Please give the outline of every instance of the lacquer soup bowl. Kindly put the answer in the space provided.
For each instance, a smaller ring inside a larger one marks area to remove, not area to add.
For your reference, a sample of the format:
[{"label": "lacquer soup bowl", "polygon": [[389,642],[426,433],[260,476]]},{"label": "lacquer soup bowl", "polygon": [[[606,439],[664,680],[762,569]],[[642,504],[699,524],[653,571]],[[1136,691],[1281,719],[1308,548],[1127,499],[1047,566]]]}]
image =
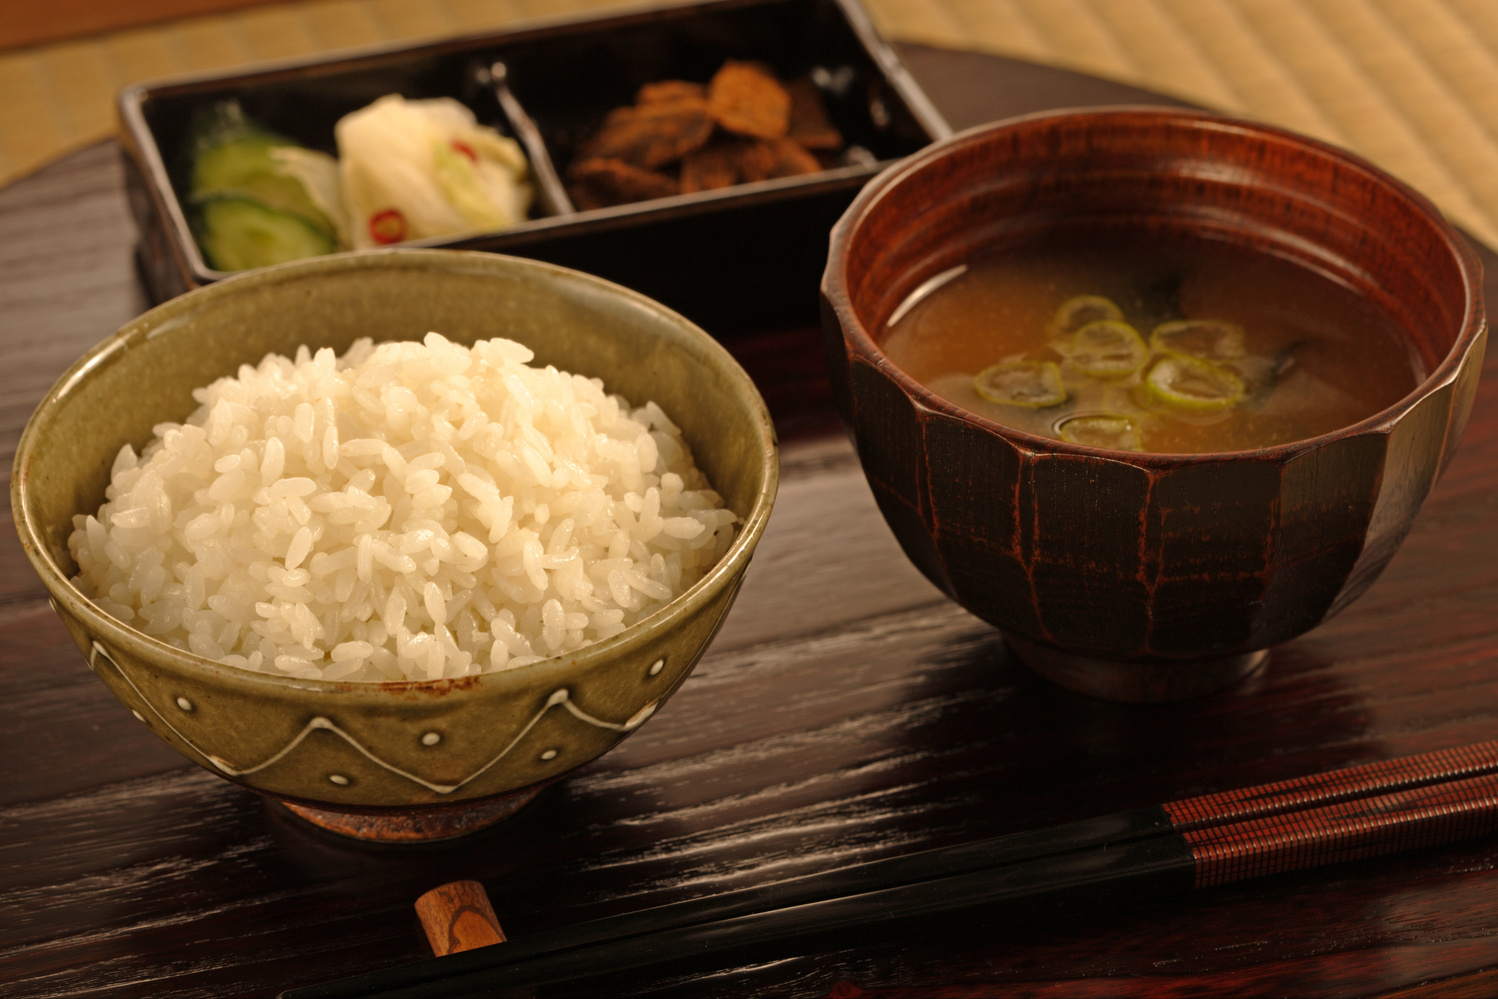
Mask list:
[{"label": "lacquer soup bowl", "polygon": [[[1487,338],[1479,262],[1464,241],[1423,196],[1354,155],[1272,127],[1163,108],[1117,108],[1029,116],[976,128],[913,155],[871,181],[835,228],[822,286],[824,325],[835,399],[884,518],[915,565],[951,598],[999,629],[1024,663],[1066,687],[1104,698],[1133,701],[1170,700],[1221,688],[1257,667],[1269,649],[1313,628],[1363,593],[1393,556],[1459,439],[1473,401]],[[1309,439],[1251,450],[1203,454],[1142,453],[1069,444],[1015,430],[951,403],[902,371],[881,349],[881,332],[902,302],[929,279],[992,250],[1020,247],[1079,220],[1206,236],[1300,263],[1367,298],[1398,323],[1428,373],[1406,397],[1358,422]]]}]

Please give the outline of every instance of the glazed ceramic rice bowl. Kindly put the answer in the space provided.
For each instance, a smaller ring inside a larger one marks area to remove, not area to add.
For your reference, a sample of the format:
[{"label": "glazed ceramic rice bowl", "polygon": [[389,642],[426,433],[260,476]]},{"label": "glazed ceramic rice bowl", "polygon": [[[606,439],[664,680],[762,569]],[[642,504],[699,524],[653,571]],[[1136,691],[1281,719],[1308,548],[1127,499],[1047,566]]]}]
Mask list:
[{"label": "glazed ceramic rice bowl", "polygon": [[[777,448],[768,414],[750,379],[715,341],[680,316],[627,289],[556,266],[486,254],[406,250],[319,258],[257,272],[180,297],[138,318],[74,364],[39,406],[20,440],[12,483],[12,505],[22,542],[56,609],[93,669],[135,716],[186,758],[340,831],[379,838],[432,838],[460,833],[513,811],[547,784],[606,751],[648,719],[688,675],[727,613],[771,509],[777,481]],[[76,514],[97,511],[116,455],[124,444],[142,447],[157,424],[182,421],[194,407],[191,391],[273,352],[290,355],[301,345],[344,352],[358,338],[416,340],[436,329],[457,344],[500,336],[524,343],[536,353],[535,363],[598,378],[639,406],[653,399],[677,422],[701,469],[740,522],[724,557],[686,592],[640,623],[586,648],[499,672],[441,680],[355,683],[277,676],[224,665],[161,642],[106,614],[75,587],[67,541]]]}]

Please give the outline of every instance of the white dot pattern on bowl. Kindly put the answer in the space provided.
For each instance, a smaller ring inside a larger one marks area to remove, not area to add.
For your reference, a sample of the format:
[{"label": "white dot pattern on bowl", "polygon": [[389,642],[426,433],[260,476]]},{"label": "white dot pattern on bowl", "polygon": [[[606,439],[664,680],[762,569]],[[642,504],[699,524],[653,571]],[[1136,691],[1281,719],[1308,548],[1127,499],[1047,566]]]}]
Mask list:
[{"label": "white dot pattern on bowl", "polygon": [[662,670],[664,666],[664,659],[662,658],[656,660],[649,669],[649,676],[653,677],[659,674]]},{"label": "white dot pattern on bowl", "polygon": [[139,721],[143,723],[147,723],[145,718],[138,710],[132,709],[131,710],[132,715]]},{"label": "white dot pattern on bowl", "polygon": [[181,696],[176,696],[175,701],[178,708],[185,712],[191,712],[195,709],[193,703],[185,697]]},{"label": "white dot pattern on bowl", "polygon": [[[243,777],[272,765],[297,749],[313,731],[327,731],[336,735],[383,769],[441,794],[449,794],[486,771],[516,747],[520,740],[516,739],[473,773],[453,784],[437,783],[402,769],[383,759],[330,719],[323,716],[315,716],[281,748],[258,762],[248,766],[236,765],[198,746],[192,739],[175,728],[170,719],[148,700],[124,670],[119,675],[143,700],[146,708],[173,733],[220,771],[232,777]],[[622,724],[594,716],[570,702],[570,691],[564,687],[555,690],[522,730],[529,731],[550,709],[561,708],[575,719],[594,727],[621,733],[631,732],[649,718],[659,704],[652,700]],[[346,786],[355,782],[347,775],[331,773],[326,778],[335,785]],[[92,662],[96,658],[113,663],[103,646],[94,642]],[[541,755],[542,760],[550,761],[558,757],[560,751],[552,748]],[[429,731],[423,735],[436,735],[441,742],[440,733]],[[184,711],[193,710],[190,701]]]},{"label": "white dot pattern on bowl", "polygon": [[422,735],[420,740],[423,745],[428,747],[437,745],[441,740],[442,736],[438,732],[430,731]]}]

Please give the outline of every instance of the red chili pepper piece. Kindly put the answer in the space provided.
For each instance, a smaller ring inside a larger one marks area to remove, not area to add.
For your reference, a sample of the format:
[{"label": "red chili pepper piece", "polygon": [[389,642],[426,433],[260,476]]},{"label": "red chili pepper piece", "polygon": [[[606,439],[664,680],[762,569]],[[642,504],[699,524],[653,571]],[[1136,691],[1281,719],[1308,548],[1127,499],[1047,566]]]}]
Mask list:
[{"label": "red chili pepper piece", "polygon": [[466,143],[457,139],[452,139],[449,144],[452,149],[468,158],[475,165],[478,161],[478,157],[474,149]]},{"label": "red chili pepper piece", "polygon": [[406,238],[407,224],[404,216],[398,209],[390,208],[378,212],[370,217],[368,226],[371,237],[376,243],[384,245],[398,242]]}]

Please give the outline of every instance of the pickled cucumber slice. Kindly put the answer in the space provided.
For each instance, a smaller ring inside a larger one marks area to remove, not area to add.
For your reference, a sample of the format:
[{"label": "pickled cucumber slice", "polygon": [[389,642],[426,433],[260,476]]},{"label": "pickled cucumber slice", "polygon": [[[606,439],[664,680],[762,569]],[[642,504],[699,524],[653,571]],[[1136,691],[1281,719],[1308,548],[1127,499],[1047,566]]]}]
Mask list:
[{"label": "pickled cucumber slice", "polygon": [[1048,335],[1055,337],[1071,335],[1089,323],[1107,320],[1120,321],[1124,318],[1122,310],[1110,299],[1097,295],[1079,295],[1068,299],[1056,310],[1047,326]]},{"label": "pickled cucumber slice", "polygon": [[1062,441],[1092,447],[1136,451],[1141,450],[1139,430],[1129,417],[1117,414],[1106,413],[1074,416],[1062,421],[1057,429]]},{"label": "pickled cucumber slice", "polygon": [[1100,320],[1085,324],[1075,333],[1070,359],[1072,364],[1087,375],[1100,378],[1115,378],[1130,374],[1142,367],[1149,355],[1149,349],[1138,332],[1127,323],[1117,320]]},{"label": "pickled cucumber slice", "polygon": [[1244,398],[1245,383],[1233,372],[1195,357],[1170,353],[1157,362],[1150,370],[1144,382],[1150,397],[1169,406],[1203,413],[1219,411],[1232,407]]},{"label": "pickled cucumber slice", "polygon": [[200,243],[211,266],[224,271],[242,270],[334,252],[336,248],[329,234],[299,215],[276,210],[253,199],[231,195],[211,197],[201,205]]},{"label": "pickled cucumber slice", "polygon": [[993,365],[980,372],[974,380],[975,389],[982,398],[1000,404],[1036,408],[1048,407],[1064,402],[1067,397],[1058,365],[1053,362],[1015,361]]},{"label": "pickled cucumber slice", "polygon": [[1244,329],[1236,324],[1217,320],[1194,319],[1162,323],[1154,328],[1150,340],[1152,348],[1163,352],[1194,357],[1211,362],[1235,360],[1245,356]]},{"label": "pickled cucumber slice", "polygon": [[302,217],[328,232],[333,230],[332,222],[314,203],[299,180],[283,172],[271,155],[271,150],[288,143],[258,136],[227,142],[202,151],[196,160],[193,178],[193,196],[198,199],[218,194],[232,194],[254,199],[270,208]]},{"label": "pickled cucumber slice", "polygon": [[235,195],[256,200],[272,209],[300,216],[330,234],[336,232],[333,222],[309,195],[302,182],[273,157],[272,150],[287,147],[298,147],[296,143],[247,118],[236,101],[226,101],[216,105],[195,120],[193,126],[193,156],[190,193],[196,202],[217,195]]}]

